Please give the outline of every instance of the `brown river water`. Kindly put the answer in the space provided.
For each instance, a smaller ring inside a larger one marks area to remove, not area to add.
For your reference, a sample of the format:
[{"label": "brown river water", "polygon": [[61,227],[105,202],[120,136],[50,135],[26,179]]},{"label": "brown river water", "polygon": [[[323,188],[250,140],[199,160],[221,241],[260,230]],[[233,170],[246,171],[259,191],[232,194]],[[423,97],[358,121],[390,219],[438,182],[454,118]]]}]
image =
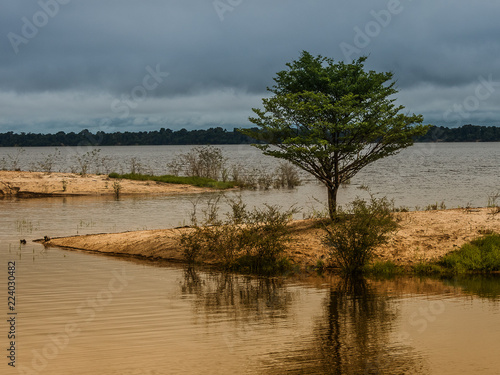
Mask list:
[{"label": "brown river water", "polygon": [[[115,257],[45,247],[30,241],[40,237],[162,228],[186,224],[196,196],[109,198],[74,197],[21,200],[0,200],[0,292],[3,296],[0,316],[0,374],[101,374],[105,375],[210,374],[500,374],[500,277],[471,277],[442,280],[406,277],[388,280],[341,280],[332,276],[260,277],[221,273],[205,269],[189,269],[181,265]],[[449,144],[443,145],[419,145],[366,171],[339,193],[344,202],[359,194],[358,185],[368,184],[374,192],[386,194],[399,205],[418,206],[444,201],[448,207],[486,205],[487,195],[500,185],[500,144]],[[292,191],[244,191],[241,196],[249,204],[279,204],[286,208],[296,203],[304,211],[322,209],[323,188],[313,183],[308,183]],[[165,162],[162,150],[171,156],[172,148],[102,148],[102,152],[121,160],[130,154],[158,167]],[[260,160],[256,154],[243,146],[225,146],[233,160]],[[15,307],[8,304],[9,278],[15,277]],[[34,158],[51,150],[45,149],[27,149],[23,157]],[[15,262],[15,273],[8,274],[9,262]],[[27,245],[20,245],[19,239],[27,239]],[[8,150],[0,149],[0,158]]]}]

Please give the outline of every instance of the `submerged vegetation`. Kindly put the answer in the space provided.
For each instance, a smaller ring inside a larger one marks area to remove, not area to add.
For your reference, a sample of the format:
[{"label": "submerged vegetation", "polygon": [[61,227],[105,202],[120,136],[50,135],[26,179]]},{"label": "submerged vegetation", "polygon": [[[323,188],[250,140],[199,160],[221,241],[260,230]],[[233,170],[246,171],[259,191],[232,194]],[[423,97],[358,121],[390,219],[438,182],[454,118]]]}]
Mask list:
[{"label": "submerged vegetation", "polygon": [[[281,162],[273,168],[266,168],[262,166],[249,168],[239,163],[229,164],[221,149],[213,146],[193,147],[189,152],[177,155],[163,168],[170,171],[170,174],[160,175],[155,175],[151,167],[142,163],[137,157],[132,157],[120,163],[115,162],[114,167],[110,156],[101,156],[101,150],[95,148],[83,153],[76,153],[68,157],[73,163],[68,167],[70,172],[84,176],[91,174],[105,174],[114,179],[127,179],[141,181],[153,181],[161,183],[186,184],[201,187],[220,189],[225,189],[237,187],[247,189],[258,189],[267,190],[271,188],[279,189],[284,188],[292,189],[300,185],[301,181],[296,167],[286,162]],[[57,150],[53,153],[46,154],[39,162],[29,164],[28,168],[29,172],[40,171],[50,174],[56,170],[57,164],[66,158],[61,156],[61,151]],[[0,170],[21,171],[21,157],[26,152],[23,148],[17,148],[15,153],[0,160]],[[67,183],[63,182],[63,191],[66,191]],[[115,195],[119,195],[120,191],[115,190]],[[59,172],[63,172],[62,168],[58,168]]]},{"label": "submerged vegetation", "polygon": [[191,176],[205,178],[209,178],[213,180],[225,182],[231,181],[235,186],[248,189],[258,189],[267,190],[271,187],[278,188],[293,188],[301,184],[296,167],[289,163],[282,162],[273,170],[256,167],[248,168],[238,163],[229,165],[228,160],[223,154],[221,149],[213,146],[204,146],[202,147],[195,147],[188,152],[177,155],[172,162],[167,165],[174,176]]},{"label": "submerged vegetation", "polygon": [[223,154],[221,149],[213,146],[193,147],[189,152],[177,155],[167,166],[172,174],[158,176],[140,173],[146,169],[135,157],[130,160],[130,173],[110,173],[108,177],[116,179],[126,179],[142,181],[151,181],[178,184],[188,184],[194,186],[221,189],[228,189],[237,187],[247,189],[258,189],[267,190],[273,187],[277,189],[282,188],[295,188],[301,182],[296,168],[289,163],[280,162],[274,170],[255,167],[248,169],[239,164],[229,165],[227,159]]},{"label": "submerged vegetation", "polygon": [[238,187],[248,189],[260,189],[267,190],[272,187],[277,188],[294,188],[301,183],[297,170],[292,164],[282,162],[273,170],[268,170],[264,168],[256,168],[248,169],[239,164],[228,165],[227,159],[223,154],[221,149],[213,146],[193,147],[189,152],[177,155],[167,166],[172,173],[168,175],[157,176],[150,174],[139,173],[146,168],[133,158],[130,162],[130,173],[110,173],[109,178],[115,178],[181,184],[220,189],[226,189]]}]

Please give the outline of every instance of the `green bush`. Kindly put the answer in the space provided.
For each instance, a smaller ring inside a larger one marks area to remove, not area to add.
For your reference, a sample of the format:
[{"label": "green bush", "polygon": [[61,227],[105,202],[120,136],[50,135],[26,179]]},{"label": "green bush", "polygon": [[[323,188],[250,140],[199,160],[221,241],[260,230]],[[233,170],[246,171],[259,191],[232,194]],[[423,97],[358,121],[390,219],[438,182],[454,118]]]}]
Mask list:
[{"label": "green bush", "polygon": [[[180,241],[186,261],[195,262],[200,256],[214,261],[229,269],[268,273],[274,271],[283,269],[284,265],[288,264],[283,255],[286,248],[286,244],[289,240],[289,229],[288,224],[295,210],[293,209],[283,212],[276,206],[267,205],[262,209],[247,210],[245,205],[239,200],[229,201],[231,209],[224,220],[208,216],[205,210],[205,218],[201,224],[194,222],[193,230],[185,233],[181,237]],[[213,213],[214,209],[208,210]]]},{"label": "green bush", "polygon": [[397,224],[392,211],[393,204],[385,198],[377,199],[372,196],[369,203],[359,198],[353,201],[345,210],[338,209],[330,227],[325,227],[327,234],[324,240],[325,244],[330,248],[330,253],[333,259],[341,269],[343,273],[349,274],[362,273],[364,268],[372,258],[374,249],[378,246],[386,242],[388,234],[397,228]]},{"label": "green bush", "polygon": [[463,245],[460,249],[445,256],[438,264],[447,269],[455,273],[484,273],[496,271],[500,271],[500,234],[490,234],[471,241],[470,243]]}]

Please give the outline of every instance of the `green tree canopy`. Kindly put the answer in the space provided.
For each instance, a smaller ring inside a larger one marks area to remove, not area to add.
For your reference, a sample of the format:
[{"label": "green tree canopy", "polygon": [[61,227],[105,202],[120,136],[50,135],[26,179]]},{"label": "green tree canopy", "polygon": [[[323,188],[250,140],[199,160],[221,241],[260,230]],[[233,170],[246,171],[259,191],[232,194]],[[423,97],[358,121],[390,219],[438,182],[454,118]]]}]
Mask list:
[{"label": "green tree canopy", "polygon": [[394,105],[395,99],[393,95],[397,93],[392,73],[381,73],[364,70],[365,56],[348,64],[320,56],[315,57],[304,50],[299,60],[287,64],[288,69],[278,72],[274,80],[276,84],[268,89],[274,96],[262,99],[264,109],[252,109],[257,116],[249,118],[258,128],[241,130],[244,134],[266,143],[254,145],[269,155],[287,160],[315,176],[319,180],[326,185],[328,192],[328,206],[332,219],[336,210],[338,190],[341,184],[351,179],[360,169],[379,159],[396,153],[401,149],[412,145],[415,137],[427,133],[427,126],[420,125],[424,118],[420,115],[406,115],[399,112],[405,107]]}]

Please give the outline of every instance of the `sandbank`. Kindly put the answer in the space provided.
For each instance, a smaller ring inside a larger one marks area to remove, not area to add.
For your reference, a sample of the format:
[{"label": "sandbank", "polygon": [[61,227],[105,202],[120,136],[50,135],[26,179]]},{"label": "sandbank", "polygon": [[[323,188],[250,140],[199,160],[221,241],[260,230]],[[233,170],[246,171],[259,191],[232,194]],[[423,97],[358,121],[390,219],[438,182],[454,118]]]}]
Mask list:
[{"label": "sandbank", "polygon": [[168,195],[198,193],[213,191],[213,189],[196,187],[191,185],[179,184],[174,184],[150,181],[136,181],[124,179],[112,179],[105,175],[96,175],[90,174],[83,176],[79,174],[71,173],[52,173],[17,171],[0,171],[0,197],[17,197],[22,198],[52,196],[92,196],[115,195],[115,182],[119,182],[119,195]]},{"label": "sandbank", "polygon": [[[404,212],[396,213],[400,226],[398,230],[392,234],[388,243],[376,249],[377,257],[381,260],[390,260],[400,265],[410,265],[425,261],[436,260],[475,238],[490,232],[500,232],[500,214],[495,214],[492,208],[471,208],[427,211]],[[136,231],[120,233],[98,234],[58,238],[54,238],[49,241],[41,241],[47,246],[54,246],[103,253],[176,261],[184,261],[179,243],[180,236],[183,232],[193,230],[187,227],[182,228]],[[320,258],[328,264],[328,250],[322,242],[324,235],[320,220],[295,220],[290,223],[292,239],[288,245],[286,254],[294,263],[304,267],[315,265]]]}]

